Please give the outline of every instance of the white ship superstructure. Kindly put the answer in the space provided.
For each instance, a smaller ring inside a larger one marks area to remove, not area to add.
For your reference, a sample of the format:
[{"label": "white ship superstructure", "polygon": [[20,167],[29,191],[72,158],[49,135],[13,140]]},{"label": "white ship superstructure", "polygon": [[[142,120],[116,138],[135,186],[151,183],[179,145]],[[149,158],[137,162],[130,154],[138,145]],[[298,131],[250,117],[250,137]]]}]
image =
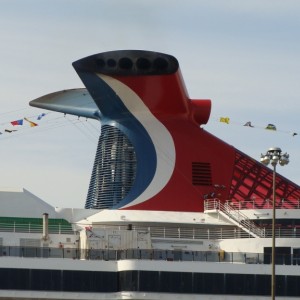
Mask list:
[{"label": "white ship superstructure", "polygon": [[[168,299],[175,298],[181,299],[269,299],[271,262],[271,227],[257,229],[257,220],[266,223],[270,221],[271,209],[242,209],[230,206],[230,212],[223,213],[220,203],[216,198],[207,200],[207,209],[202,213],[150,211],[94,210],[65,208],[61,209],[52,207],[25,190],[0,192],[1,210],[0,237],[1,298],[22,299]],[[283,299],[298,295],[298,287],[296,283],[299,277],[300,249],[299,245],[300,229],[295,227],[276,230],[277,265],[276,270],[279,296]],[[277,214],[279,219],[292,223],[299,218],[299,209],[278,209]],[[36,211],[27,209],[34,206]],[[10,216],[14,209],[14,217]],[[248,225],[244,226],[246,220]]]}]

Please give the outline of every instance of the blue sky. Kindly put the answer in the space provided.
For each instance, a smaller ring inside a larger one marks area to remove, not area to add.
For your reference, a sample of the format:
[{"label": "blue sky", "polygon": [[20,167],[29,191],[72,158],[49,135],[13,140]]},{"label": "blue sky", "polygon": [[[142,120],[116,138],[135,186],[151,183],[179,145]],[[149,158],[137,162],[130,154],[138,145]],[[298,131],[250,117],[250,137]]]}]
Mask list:
[{"label": "blue sky", "polygon": [[[151,1],[131,0],[83,1],[59,0],[46,1],[32,0],[1,0],[0,23],[0,77],[1,83],[0,132],[10,121],[27,116],[33,119],[42,111],[27,106],[29,101],[45,94],[59,90],[84,86],[70,64],[75,60],[100,52],[121,49],[143,49],[163,52],[174,55],[179,61],[190,98],[212,99],[212,111],[210,121],[204,128],[254,158],[259,159],[261,152],[265,152],[269,147],[278,146],[290,154],[290,164],[277,170],[283,175],[299,184],[300,147],[299,104],[300,86],[299,82],[300,66],[300,2],[295,0],[278,1],[274,0],[256,1],[223,0],[209,1],[196,0],[176,1],[157,0]],[[65,207],[84,207],[85,200],[97,143],[99,124],[94,121],[78,120],[69,116],[65,118],[61,114],[51,113],[41,120],[38,127],[30,128],[25,126],[17,132],[0,136],[0,154],[1,160],[0,187],[24,187],[54,206]],[[262,128],[269,123],[276,124],[278,131],[273,133]],[[220,116],[229,116],[232,122],[228,125],[218,122]],[[241,125],[250,120],[257,128],[246,128]],[[292,137],[291,132],[298,132],[299,136]]]}]

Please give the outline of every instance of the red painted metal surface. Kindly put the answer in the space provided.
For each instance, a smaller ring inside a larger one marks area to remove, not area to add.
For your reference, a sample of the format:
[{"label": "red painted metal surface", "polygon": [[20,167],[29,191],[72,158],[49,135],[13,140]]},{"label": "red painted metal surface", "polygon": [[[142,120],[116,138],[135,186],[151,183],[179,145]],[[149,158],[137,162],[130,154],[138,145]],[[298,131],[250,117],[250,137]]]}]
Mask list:
[{"label": "red painted metal surface", "polygon": [[[138,205],[133,206],[127,209],[178,211],[203,211],[203,203],[205,198],[214,196],[224,201],[231,199],[238,201],[245,201],[254,197],[261,198],[270,198],[272,193],[272,170],[202,129],[199,125],[204,124],[208,121],[211,107],[210,100],[190,100],[187,94],[185,86],[179,70],[175,74],[160,76],[146,76],[132,77],[121,76],[115,77],[124,83],[137,93],[151,111],[165,126],[171,134],[174,141],[176,153],[176,165],[172,176],[165,188],[152,198]],[[276,183],[277,188],[276,193],[277,197],[284,198],[291,203],[300,197],[300,186],[279,175]],[[203,170],[193,175],[193,168],[195,164],[208,166],[209,170]],[[211,177],[197,183],[192,177]]]}]

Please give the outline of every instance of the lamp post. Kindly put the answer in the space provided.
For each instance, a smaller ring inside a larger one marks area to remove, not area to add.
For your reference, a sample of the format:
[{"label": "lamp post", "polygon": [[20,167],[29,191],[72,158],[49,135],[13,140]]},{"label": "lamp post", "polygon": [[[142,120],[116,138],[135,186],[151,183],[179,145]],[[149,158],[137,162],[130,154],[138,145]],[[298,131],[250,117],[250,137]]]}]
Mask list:
[{"label": "lamp post", "polygon": [[281,149],[277,147],[272,147],[274,148],[269,148],[266,154],[261,154],[261,160],[260,158],[261,163],[262,163],[267,166],[270,162],[273,167],[273,201],[272,228],[272,266],[271,289],[271,294],[272,300],[276,299],[275,298],[275,291],[276,286],[275,279],[275,230],[276,212],[275,208],[276,204],[276,167],[278,163],[282,166],[283,166],[289,163],[289,155],[286,153],[282,154],[282,153]]}]

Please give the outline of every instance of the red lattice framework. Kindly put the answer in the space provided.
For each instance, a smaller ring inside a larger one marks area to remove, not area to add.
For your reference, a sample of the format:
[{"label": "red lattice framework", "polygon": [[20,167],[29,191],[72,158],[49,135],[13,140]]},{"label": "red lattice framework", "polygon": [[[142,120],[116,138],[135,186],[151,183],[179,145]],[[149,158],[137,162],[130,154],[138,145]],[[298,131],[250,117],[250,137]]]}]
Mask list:
[{"label": "red lattice framework", "polygon": [[[257,207],[263,208],[269,206],[269,199],[272,199],[273,189],[273,170],[254,160],[246,156],[240,151],[236,150],[235,165],[233,172],[231,188],[230,187],[229,198],[233,201],[240,201],[250,203],[249,200],[255,201],[256,208]],[[286,178],[276,173],[276,203],[284,203],[283,208],[297,208],[300,197],[300,187]]]}]

